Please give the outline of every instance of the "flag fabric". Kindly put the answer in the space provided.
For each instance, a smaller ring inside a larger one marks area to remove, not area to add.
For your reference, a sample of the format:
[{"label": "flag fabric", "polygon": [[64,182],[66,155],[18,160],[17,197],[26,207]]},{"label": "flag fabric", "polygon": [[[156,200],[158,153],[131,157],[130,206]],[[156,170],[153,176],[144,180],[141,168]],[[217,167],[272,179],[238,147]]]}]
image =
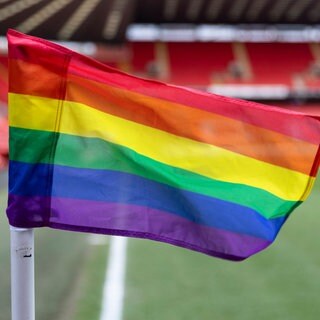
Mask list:
[{"label": "flag fabric", "polygon": [[51,42],[10,30],[8,34],[9,52],[9,114],[10,136],[9,193],[7,213],[10,224],[17,227],[48,227],[67,230],[152,239],[230,260],[242,260],[264,249],[274,241],[281,227],[293,210],[306,199],[311,190],[318,169],[319,157],[320,123],[316,117],[250,102],[233,99],[135,77],[121,72]]}]

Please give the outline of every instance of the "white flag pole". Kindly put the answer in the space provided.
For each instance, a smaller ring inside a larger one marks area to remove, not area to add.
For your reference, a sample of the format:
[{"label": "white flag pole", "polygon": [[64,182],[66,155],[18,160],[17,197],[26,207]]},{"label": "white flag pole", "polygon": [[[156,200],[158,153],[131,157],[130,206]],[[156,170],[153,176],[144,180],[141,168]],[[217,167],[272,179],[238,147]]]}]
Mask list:
[{"label": "white flag pole", "polygon": [[33,229],[18,228],[10,226],[11,244],[11,300],[12,320],[35,320],[35,301],[34,268],[34,233]]}]

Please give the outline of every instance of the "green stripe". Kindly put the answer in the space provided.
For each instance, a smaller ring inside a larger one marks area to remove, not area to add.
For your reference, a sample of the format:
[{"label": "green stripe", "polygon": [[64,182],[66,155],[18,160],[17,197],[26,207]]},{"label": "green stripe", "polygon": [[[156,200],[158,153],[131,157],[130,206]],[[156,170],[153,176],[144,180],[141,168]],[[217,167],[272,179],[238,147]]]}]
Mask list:
[{"label": "green stripe", "polygon": [[[279,217],[288,214],[299,203],[292,201],[286,201],[271,194],[263,190],[245,185],[218,181],[178,168],[166,165],[162,163],[141,155],[128,148],[121,146],[96,138],[88,138],[65,134],[60,134],[58,140],[54,163],[67,166],[83,168],[115,170],[130,173],[178,188],[214,197],[223,200],[228,201],[249,207],[255,210],[265,217],[270,218]],[[10,127],[10,159],[12,160],[30,163],[50,163],[49,158],[53,132],[46,131],[32,130]],[[19,151],[23,149],[23,153]]]}]

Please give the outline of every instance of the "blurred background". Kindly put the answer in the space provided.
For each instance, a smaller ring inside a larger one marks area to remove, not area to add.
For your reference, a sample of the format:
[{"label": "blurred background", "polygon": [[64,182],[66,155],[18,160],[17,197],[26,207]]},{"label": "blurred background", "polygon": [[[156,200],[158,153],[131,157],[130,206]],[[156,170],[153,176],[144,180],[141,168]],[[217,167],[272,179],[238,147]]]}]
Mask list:
[{"label": "blurred background", "polygon": [[[7,114],[7,89],[8,81],[6,31],[10,28],[55,41],[118,69],[140,76],[207,91],[218,94],[251,100],[313,114],[320,115],[320,0],[55,0],[0,0],[0,209],[2,213],[0,217],[0,320],[10,319],[9,234],[5,213],[7,192],[8,131]],[[320,226],[319,211],[319,183],[309,199],[295,212],[272,247],[242,263],[227,262],[164,244],[134,239],[130,239],[128,244],[123,319],[129,320],[187,319],[256,320],[271,319],[309,320],[318,319],[320,312],[318,298],[320,285],[319,272],[320,264],[318,231]],[[36,231],[36,305],[37,319],[51,320],[100,319],[102,292],[108,260],[109,237],[42,229]]]}]

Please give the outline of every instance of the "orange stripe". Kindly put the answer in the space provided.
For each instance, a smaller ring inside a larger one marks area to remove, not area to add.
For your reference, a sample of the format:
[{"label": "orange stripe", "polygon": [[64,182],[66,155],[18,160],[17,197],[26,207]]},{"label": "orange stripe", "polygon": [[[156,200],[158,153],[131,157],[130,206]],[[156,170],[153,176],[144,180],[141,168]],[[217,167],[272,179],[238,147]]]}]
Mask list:
[{"label": "orange stripe", "polygon": [[[104,112],[181,136],[211,144],[263,161],[307,174],[311,173],[313,158],[317,151],[317,145],[300,140],[266,129],[216,114],[156,98],[149,97],[139,93],[115,87],[91,80],[68,74],[68,84],[66,100],[83,103]],[[24,93],[51,98],[60,98],[56,88],[60,88],[61,74],[55,73],[55,69],[47,70],[40,66],[21,61],[12,60],[10,67],[17,81],[13,85],[11,92]],[[20,68],[24,68],[24,78],[19,77]],[[284,149],[287,157],[282,157]],[[188,123],[187,128],[184,123]]]}]

